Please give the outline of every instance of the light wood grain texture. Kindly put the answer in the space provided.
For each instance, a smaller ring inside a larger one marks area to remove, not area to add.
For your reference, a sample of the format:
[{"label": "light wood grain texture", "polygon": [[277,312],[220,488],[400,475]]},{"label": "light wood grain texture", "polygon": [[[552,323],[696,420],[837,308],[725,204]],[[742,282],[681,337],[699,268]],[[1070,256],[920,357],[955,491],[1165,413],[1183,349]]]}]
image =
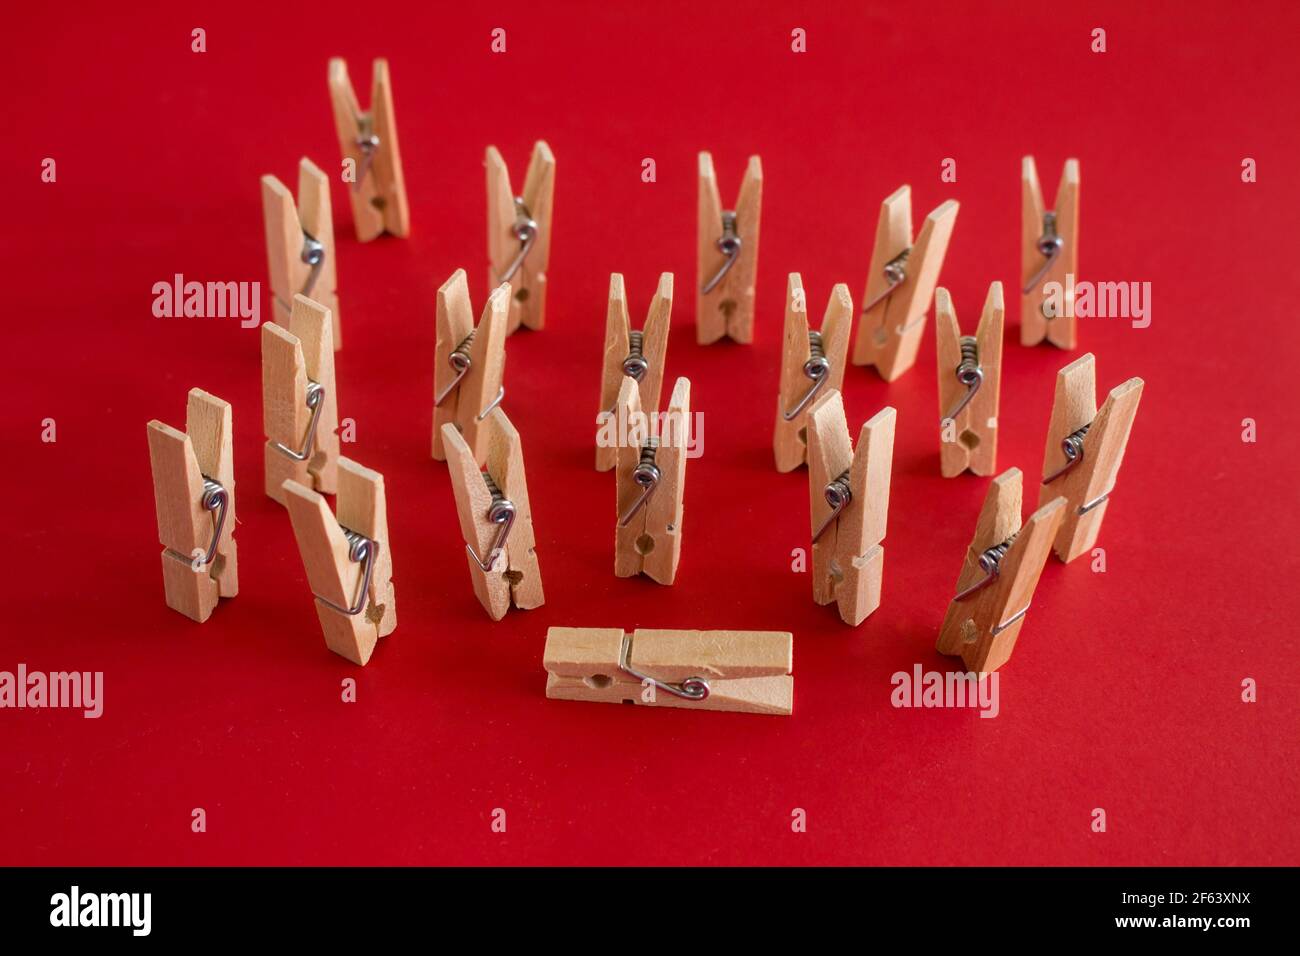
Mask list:
[{"label": "light wood grain texture", "polygon": [[306,290],[312,267],[302,259],[304,240],[312,237],[324,246],[324,256],[315,280],[311,282],[309,297],[331,311],[333,322],[333,346],[336,351],[342,347],[341,320],[338,306],[336,254],[328,179],[316,165],[304,156],[299,165],[298,198],[296,205],[292,192],[273,175],[264,175],[261,180],[263,209],[270,282],[276,321],[283,325],[288,325],[293,296]]},{"label": "light wood grain texture", "polygon": [[[783,347],[773,443],[776,468],[781,473],[791,472],[807,461],[808,417],[815,400],[809,403],[790,420],[785,416],[800,404],[814,383],[804,372],[811,355],[807,300],[800,273],[790,273],[788,278]],[[816,397],[842,388],[853,316],[852,298],[847,285],[842,283],[833,286],[819,331],[824,355],[830,364]]]},{"label": "light wood grain texture", "polygon": [[484,479],[484,471],[490,476],[503,496],[515,506],[515,518],[503,552],[492,561],[491,570],[485,571],[468,549],[465,554],[476,596],[493,620],[501,620],[511,606],[524,610],[542,606],[544,599],[520,436],[504,412],[498,408],[487,416],[483,432],[486,442],[486,466],[481,470],[468,444],[451,424],[444,425],[444,441],[460,526],[464,539],[484,561],[489,560],[499,528],[488,516],[493,497]]},{"label": "light wood grain texture", "polygon": [[[509,171],[496,146],[487,147],[485,159],[488,209],[489,288],[509,281],[514,294],[510,302],[507,334],[512,334],[521,326],[537,331],[544,328],[548,269],[552,231],[556,161],[547,142],[540,140],[534,143],[522,193],[516,194],[511,187]],[[521,243],[513,231],[516,220],[515,195],[520,196],[537,228],[536,238],[518,270],[507,279],[506,273],[520,251]]]},{"label": "light wood grain texture", "polygon": [[793,709],[792,636],[789,632],[759,631],[709,631],[640,629],[634,630],[627,665],[637,672],[665,683],[679,684],[692,676],[709,681],[709,695],[701,701],[686,700],[636,677],[619,667],[624,631],[619,628],[549,628],[544,653],[544,665],[548,673],[546,696],[555,699],[676,707],[689,709],[789,715]]},{"label": "light wood grain texture", "polygon": [[701,152],[698,158],[698,209],[696,307],[697,340],[699,344],[710,344],[726,337],[743,344],[752,344],[755,304],[755,289],[759,242],[763,175],[760,158],[756,155],[749,158],[734,210],[736,214],[736,233],[742,242],[738,258],[722,280],[706,294],[702,290],[727,259],[716,244],[722,233],[722,215],[724,211],[711,153]]},{"label": "light wood grain texture", "polygon": [[[396,629],[395,590],[392,581],[392,556],[386,516],[386,498],[383,476],[348,459],[339,458],[338,518],[332,515],[324,498],[296,481],[286,480],[284,494],[301,557],[315,601],[318,618],[328,649],[359,665],[367,664],[378,640]],[[355,602],[364,579],[364,563],[351,561],[345,528],[371,539],[377,546],[371,580],[362,611],[350,616],[324,602],[350,608]]]},{"label": "light wood grain texture", "polygon": [[[1043,233],[1045,207],[1035,161],[1031,155],[1022,158],[1022,227],[1021,320],[1020,337],[1022,345],[1035,345],[1045,341],[1064,349],[1074,349],[1077,343],[1076,317],[1074,313],[1074,284],[1077,280],[1079,188],[1079,163],[1077,159],[1066,160],[1056,196],[1056,232],[1065,241],[1052,265],[1027,294],[1024,289],[1043,267],[1045,258],[1038,248],[1038,242]],[[1048,318],[1047,283],[1059,283],[1062,290],[1063,314]],[[1067,283],[1067,275],[1074,277],[1074,281]]]},{"label": "light wood grain texture", "polygon": [[[506,322],[510,300],[510,283],[503,283],[489,295],[478,325],[474,326],[465,270],[460,268],[438,289],[434,367],[434,415],[432,457],[440,461],[446,458],[442,427],[450,423],[464,436],[480,466],[485,460],[487,444],[483,435],[484,411],[494,402],[504,384]],[[451,365],[450,357],[472,333],[473,337],[467,348],[471,367],[438,405],[437,400],[457,377],[457,370]]]},{"label": "light wood grain texture", "polygon": [[1068,562],[1094,548],[1109,502],[1109,496],[1114,489],[1144,386],[1143,379],[1134,377],[1111,390],[1100,411],[1096,407],[1094,355],[1088,353],[1063,368],[1058,374],[1051,418],[1048,429],[1042,475],[1045,480],[1068,462],[1061,444],[1067,436],[1085,425],[1092,423],[1083,440],[1083,458],[1067,471],[1040,486],[1039,505],[1058,496],[1064,497],[1067,508],[1054,542],[1054,551],[1059,559]]},{"label": "light wood grain texture", "polygon": [[852,500],[812,546],[813,598],[820,606],[836,601],[842,621],[855,627],[880,605],[884,554],[881,543],[886,533],[896,416],[895,408],[885,407],[862,426],[855,452],[851,439],[840,391],[835,390],[818,399],[808,418],[808,453],[811,529],[814,535],[834,509],[825,499],[825,486],[848,471]]},{"label": "light wood grain texture", "polygon": [[[272,322],[262,325],[262,369],[264,429],[267,439],[263,453],[267,496],[284,505],[283,483],[290,479],[324,494],[334,494],[337,488],[337,464],[339,456],[338,401],[335,379],[330,310],[301,295],[294,295],[288,330]],[[307,405],[308,382],[316,382],[324,387],[323,403],[310,454],[306,461],[297,461],[276,446],[280,444],[300,452],[313,415]]]},{"label": "light wood grain texture", "polygon": [[[892,382],[912,367],[918,355],[925,322],[960,206],[955,200],[945,201],[927,216],[918,238],[913,244],[910,186],[904,185],[883,201],[862,306],[862,318],[854,345],[852,359],[854,365],[874,365],[883,379]],[[905,278],[886,297],[880,297],[891,285],[885,274],[886,266],[906,252],[907,257],[903,265]]]},{"label": "light wood grain texture", "polygon": [[680,559],[686,455],[690,431],[690,381],[678,377],[670,398],[668,410],[657,423],[659,443],[654,460],[662,476],[648,502],[636,512],[626,526],[618,522],[643,493],[632,477],[641,456],[641,439],[655,431],[655,410],[642,410],[637,384],[625,377],[619,393],[617,415],[631,427],[618,427],[620,444],[617,450],[616,483],[615,574],[626,578],[643,573],[659,584],[672,585]]},{"label": "light wood grain texture", "polygon": [[[162,563],[165,598],[168,606],[200,623],[208,619],[221,597],[230,598],[238,594],[238,558],[234,532],[236,525],[231,408],[228,403],[196,387],[189,392],[187,404],[187,431],[183,433],[154,419],[147,427]],[[224,524],[213,561],[205,566],[200,562],[212,541],[218,513],[202,507],[205,476],[223,486],[227,496]]]},{"label": "light wood grain texture", "polygon": [[[353,160],[358,181],[346,183],[358,241],[367,242],[386,232],[401,238],[408,237],[410,229],[409,208],[395,120],[391,79],[386,58],[374,59],[369,111],[362,111],[350,80],[345,60],[333,57],[329,62],[328,81],[336,129],[343,158]],[[371,133],[379,139],[367,172],[360,139]]]},{"label": "light wood grain texture", "polygon": [[941,655],[960,656],[968,671],[983,673],[996,670],[1009,660],[1026,617],[1023,613],[1030,605],[1052,541],[1065,511],[1065,501],[1057,497],[1043,506],[1021,528],[1022,473],[1013,467],[992,481],[978,520],[975,535],[967,550],[954,594],[958,594],[986,576],[979,564],[981,553],[1016,536],[1000,562],[998,576],[987,586],[949,604],[936,645]]},{"label": "light wood grain texture", "polygon": [[955,309],[948,291],[940,286],[935,292],[936,348],[938,364],[941,474],[945,477],[954,477],[968,470],[980,476],[992,476],[996,470],[1002,345],[1005,313],[1002,283],[992,282],[989,289],[975,336],[979,366],[984,375],[977,392],[951,422],[945,417],[968,393],[968,388],[958,380],[956,371],[961,361],[961,333]]},{"label": "light wood grain texture", "polygon": [[[638,385],[641,407],[657,409],[660,403],[671,317],[673,294],[673,274],[665,272],[660,275],[656,291],[641,331],[642,337],[641,354],[648,366]],[[631,326],[623,275],[614,272],[610,278],[599,414],[614,412],[620,387],[625,377],[624,362],[629,355]],[[598,442],[596,450],[596,469],[603,472],[614,468],[617,458],[616,446]]]}]

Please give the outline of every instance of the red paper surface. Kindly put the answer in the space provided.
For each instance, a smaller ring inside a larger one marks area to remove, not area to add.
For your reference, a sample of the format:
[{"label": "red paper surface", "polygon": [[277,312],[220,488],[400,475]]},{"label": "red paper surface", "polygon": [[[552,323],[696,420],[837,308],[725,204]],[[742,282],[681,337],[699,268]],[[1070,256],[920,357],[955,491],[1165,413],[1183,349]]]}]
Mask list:
[{"label": "red paper surface", "polygon": [[[400,4],[30,7],[12,13],[4,43],[7,345],[3,423],[8,604],[0,669],[104,671],[104,716],[92,721],[66,710],[0,710],[0,862],[26,864],[449,863],[1298,864],[1297,760],[1296,277],[1296,8],[1292,3],[1095,5],[665,4]],[[933,647],[988,480],[939,477],[933,322],[915,368],[893,384],[850,366],[844,388],[852,430],[886,403],[899,411],[882,606],[857,630],[812,601],[809,575],[791,572],[791,549],[808,546],[807,473],[776,474],[771,447],[786,273],[801,272],[817,317],[834,282],[846,281],[860,304],[880,200],[906,181],[918,220],[949,196],[962,204],[942,278],[968,331],[994,278],[1008,289],[999,468],[1021,467],[1034,501],[1056,370],[1085,351],[1095,352],[1101,393],[1136,374],[1147,386],[1102,536],[1107,573],[1050,559],[1001,687],[1000,715],[891,707],[893,672],[952,667]],[[346,454],[386,476],[400,626],[363,670],[326,651],[286,513],[263,494],[259,334],[228,319],[154,319],[155,281],[267,281],[258,178],[269,171],[292,185],[303,154],[336,176],[340,163],[325,83],[328,56],[345,55],[364,102],[372,56],[389,57],[414,228],[410,239],[357,244],[342,182],[333,191],[346,348],[337,356],[340,414],[358,422]],[[493,624],[473,597],[446,467],[429,459],[435,288],[464,266],[477,311],[487,293],[483,148],[498,144],[519,182],[535,138],[549,141],[558,163],[547,329],[508,340],[506,410],[522,434],[547,604]],[[607,284],[621,270],[639,326],[661,270],[677,275],[666,385],[684,374],[705,420],[705,455],[688,463],[683,558],[675,587],[613,576],[614,477],[592,470]],[[541,651],[548,625],[792,630],[795,635],[796,713],[783,718],[547,701]],[[164,606],[144,423],[154,417],[180,427],[192,385],[233,403],[242,591],[199,627]],[[1019,161],[1034,153],[1050,204],[1065,157],[1082,162],[1081,279],[1152,283],[1152,325],[1081,318],[1077,353],[1018,345]],[[694,344],[696,151],[711,149],[728,205],[750,153],[761,154],[765,178],[755,345]],[[507,29],[507,54],[489,53],[492,28]],[[42,158],[57,159],[57,183],[40,182]],[[791,53],[792,28],[807,30],[807,54]],[[207,30],[207,53],[190,52],[192,28]],[[1107,30],[1107,53],[1090,52],[1093,27]],[[1243,158],[1258,161],[1258,183],[1242,183]],[[957,160],[957,183],[939,182],[946,157]],[[643,158],[656,159],[658,182],[641,182]],[[56,419],[57,443],[41,442],[42,419]],[[1258,703],[1241,701],[1244,678],[1258,682]],[[1257,421],[1258,442],[1242,442],[1242,419]],[[1107,832],[1092,832],[1093,808],[1107,811]],[[193,809],[206,810],[207,832],[191,832]],[[359,700],[339,700],[350,676]]]}]

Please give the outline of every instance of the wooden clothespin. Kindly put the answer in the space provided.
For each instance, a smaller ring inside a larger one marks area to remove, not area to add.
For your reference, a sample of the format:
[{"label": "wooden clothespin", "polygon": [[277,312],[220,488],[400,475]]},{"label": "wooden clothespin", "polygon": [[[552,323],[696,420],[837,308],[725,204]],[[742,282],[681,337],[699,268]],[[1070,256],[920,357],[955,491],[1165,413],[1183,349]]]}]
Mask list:
[{"label": "wooden clothespin", "polygon": [[680,559],[685,469],[690,426],[690,381],[684,377],[676,379],[667,414],[642,411],[637,383],[625,378],[619,392],[617,418],[620,440],[617,452],[617,514],[615,572],[618,577],[630,577],[642,572],[658,583],[672,585]]},{"label": "wooden clothespin", "polygon": [[769,631],[708,631],[637,629],[627,634],[620,628],[580,628],[550,627],[544,651],[544,665],[548,673],[546,696],[552,699],[635,704],[776,715],[791,715],[793,702],[792,633]]},{"label": "wooden clothespin", "polygon": [[[607,315],[602,384],[600,398],[601,419],[615,415],[618,395],[624,376],[637,383],[641,408],[657,409],[660,402],[673,299],[673,273],[665,272],[661,276],[643,327],[638,331],[631,329],[623,275],[611,273]],[[616,444],[598,441],[596,452],[596,470],[604,472],[614,467],[617,459]]]},{"label": "wooden clothespin", "polygon": [[349,78],[346,63],[341,57],[329,60],[328,80],[337,133],[345,163],[351,160],[353,176],[349,191],[357,237],[360,242],[370,241],[385,232],[403,238],[410,234],[409,210],[394,114],[391,82],[386,58],[375,58],[373,65],[370,111],[362,112]]},{"label": "wooden clothespin", "polygon": [[465,269],[458,269],[439,289],[437,295],[437,325],[434,370],[434,414],[432,458],[441,461],[447,458],[442,428],[450,423],[465,437],[480,465],[485,460],[486,444],[481,436],[483,423],[504,398],[505,330],[511,286],[504,282],[490,294],[478,324],[474,322]]},{"label": "wooden clothespin", "polygon": [[820,394],[842,388],[853,316],[852,299],[847,284],[836,284],[832,289],[819,332],[810,328],[806,298],[800,273],[789,273],[782,358],[774,434],[774,454],[777,471],[784,473],[792,471],[807,462],[809,409]]},{"label": "wooden clothespin", "polygon": [[1144,385],[1142,378],[1134,377],[1111,390],[1099,413],[1096,406],[1095,359],[1089,352],[1059,371],[1045,450],[1040,503],[1057,496],[1065,497],[1067,509],[1054,543],[1054,550],[1060,560],[1068,562],[1094,547],[1123,458]]},{"label": "wooden clothespin", "polygon": [[883,380],[893,381],[912,367],[918,355],[928,311],[959,210],[959,203],[954,200],[945,201],[928,215],[918,238],[913,244],[910,186],[904,185],[883,201],[861,312],[863,318],[855,341],[852,359],[854,365],[874,365]]},{"label": "wooden clothespin", "polygon": [[[1076,320],[1074,312],[1074,278],[1077,274],[1078,214],[1079,198],[1079,161],[1067,158],[1058,188],[1054,210],[1046,210],[1034,159],[1031,155],[1022,158],[1022,198],[1021,345],[1035,345],[1045,341],[1064,349],[1076,348]],[[1045,287],[1051,282],[1060,283],[1061,296],[1050,296]],[[1055,299],[1064,305],[1064,314],[1057,316]]]},{"label": "wooden clothespin", "polygon": [[396,630],[395,591],[392,582],[392,555],[388,534],[384,476],[344,457],[338,460],[339,487],[336,518],[323,497],[295,480],[285,480],[283,492],[308,580],[315,598],[315,606],[328,648],[356,664],[366,665],[378,640]]},{"label": "wooden clothespin", "polygon": [[967,551],[957,583],[957,594],[949,604],[936,646],[941,655],[960,656],[969,672],[993,672],[1009,660],[1048,554],[1049,549],[1066,507],[1064,499],[1057,497],[1036,511],[1021,527],[1022,473],[1013,467],[993,480],[983,504],[973,540]]},{"label": "wooden clothespin", "polygon": [[196,387],[188,393],[186,433],[153,419],[147,426],[159,537],[163,549],[161,556],[166,603],[169,607],[200,623],[208,619],[221,597],[230,598],[238,594],[237,546],[233,536],[235,528],[235,490],[233,466],[231,405],[224,401]]},{"label": "wooden clothespin", "polygon": [[759,156],[750,156],[734,210],[724,210],[710,152],[700,152],[698,160],[698,277],[696,319],[698,344],[710,344],[728,336],[737,343],[750,344],[753,340],[754,303],[762,195],[762,168]]},{"label": "wooden clothespin", "polygon": [[940,419],[940,462],[943,477],[953,477],[968,469],[977,475],[991,476],[996,470],[1002,341],[1005,315],[1002,283],[991,282],[975,336],[962,336],[949,291],[940,286],[935,294]]},{"label": "wooden clothespin", "polygon": [[533,330],[544,329],[547,281],[553,212],[553,199],[556,162],[548,144],[540,139],[534,144],[521,195],[512,192],[508,168],[495,146],[488,146],[485,159],[488,203],[489,288],[509,282],[514,291],[510,304],[507,334],[511,334],[522,325]]},{"label": "wooden clothespin", "polygon": [[264,175],[261,180],[265,233],[275,317],[282,324],[287,324],[294,294],[301,294],[329,309],[333,318],[333,349],[341,349],[342,342],[337,290],[337,272],[334,235],[328,179],[316,165],[304,157],[299,161],[298,204],[288,188],[273,175]]},{"label": "wooden clothespin", "polygon": [[443,426],[443,443],[447,452],[453,489],[475,594],[494,621],[502,619],[511,606],[525,610],[541,606],[544,601],[520,437],[502,409],[497,408],[483,421],[487,462],[482,470],[465,439],[450,422]]},{"label": "wooden clothespin", "polygon": [[266,495],[285,505],[283,485],[288,478],[324,494],[336,493],[339,454],[338,411],[330,310],[300,294],[294,296],[287,330],[274,323],[262,324],[262,375],[264,428],[267,439],[264,452]]},{"label": "wooden clothespin", "polygon": [[881,543],[886,533],[896,415],[895,409],[887,406],[863,424],[855,451],[852,443],[840,391],[828,392],[811,410],[808,421],[814,601],[821,606],[836,601],[842,621],[855,627],[880,605],[884,553]]}]

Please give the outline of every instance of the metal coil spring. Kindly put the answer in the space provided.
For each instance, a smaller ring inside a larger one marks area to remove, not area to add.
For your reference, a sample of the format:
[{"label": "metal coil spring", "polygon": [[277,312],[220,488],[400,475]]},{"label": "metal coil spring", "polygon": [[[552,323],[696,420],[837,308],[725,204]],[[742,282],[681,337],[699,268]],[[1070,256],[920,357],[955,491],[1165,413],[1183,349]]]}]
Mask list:
[{"label": "metal coil spring", "polygon": [[906,264],[911,252],[910,245],[884,266],[883,273],[888,285],[873,298],[865,303],[861,309],[862,314],[866,314],[876,307],[879,303],[890,297],[895,290],[906,280]]},{"label": "metal coil spring", "polygon": [[1020,532],[1018,531],[1004,541],[985,550],[979,555],[978,564],[985,576],[957,594],[953,600],[960,600],[978,591],[992,583],[999,576],[1001,562],[1012,546]]},{"label": "metal coil spring", "polygon": [[375,559],[379,549],[378,542],[348,528],[340,528],[349,544],[348,556],[350,561],[364,565],[354,602],[349,606],[339,605],[317,593],[316,598],[332,609],[349,616],[356,616],[363,611],[367,603],[374,570]]},{"label": "metal coil spring", "polygon": [[793,421],[813,400],[830,377],[831,365],[825,354],[821,331],[810,330],[808,334],[810,356],[803,366],[803,373],[812,383],[792,409],[783,411],[784,421]]},{"label": "metal coil spring", "polygon": [[629,331],[629,352],[622,365],[624,375],[639,383],[644,377],[648,371],[649,365],[643,354],[643,331]]},{"label": "metal coil spring", "polygon": [[496,563],[499,556],[503,553],[516,516],[516,508],[513,502],[506,497],[489,473],[485,471],[481,473],[491,496],[487,514],[488,521],[498,526],[497,533],[486,559],[480,557],[470,543],[466,545],[467,551],[485,572],[491,571]]},{"label": "metal coil spring", "polygon": [[832,509],[821,525],[813,535],[812,542],[816,543],[824,533],[837,519],[840,515],[853,501],[853,495],[850,482],[850,469],[846,469],[839,476],[828,483],[824,490],[824,497],[827,503]]},{"label": "metal coil spring", "polygon": [[973,336],[962,336],[959,340],[961,358],[956,370],[956,376],[961,383],[969,387],[973,386],[977,387],[982,378],[980,367],[977,339]]},{"label": "metal coil spring", "polygon": [[653,436],[646,439],[642,446],[639,461],[633,470],[631,476],[635,484],[643,490],[637,499],[620,518],[619,525],[626,526],[640,509],[646,505],[661,480],[662,474],[656,463],[656,457],[659,439]]},{"label": "metal coil spring", "polygon": [[1064,474],[1083,460],[1084,454],[1084,439],[1093,422],[1089,422],[1065,437],[1061,443],[1061,449],[1066,459],[1063,465],[1043,479],[1043,484],[1049,483]]}]

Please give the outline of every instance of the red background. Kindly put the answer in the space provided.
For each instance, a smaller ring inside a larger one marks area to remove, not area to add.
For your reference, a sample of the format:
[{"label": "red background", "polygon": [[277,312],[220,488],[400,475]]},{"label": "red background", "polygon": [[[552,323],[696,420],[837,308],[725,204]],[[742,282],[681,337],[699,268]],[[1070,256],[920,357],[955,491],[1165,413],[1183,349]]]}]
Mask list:
[{"label": "red background", "polygon": [[[105,716],[32,710],[0,712],[0,863],[517,863],[1300,864],[1297,815],[1296,294],[1296,6],[1289,4],[928,5],[659,3],[467,6],[225,4],[200,11],[25,5],[4,39],[7,343],[3,425],[9,602],[0,669],[104,670]],[[1147,387],[1102,537],[1108,573],[1050,560],[1001,689],[1001,716],[890,707],[891,673],[951,666],[932,649],[988,480],[939,478],[932,322],[916,368],[892,385],[852,365],[844,385],[852,429],[886,403],[900,414],[882,607],[855,630],[812,602],[810,577],[790,571],[791,549],[808,545],[807,473],[776,474],[770,448],[786,272],[801,270],[816,314],[836,280],[861,297],[880,199],[911,182],[916,220],[950,195],[963,204],[942,277],[971,329],[991,279],[1003,280],[1009,299],[999,466],[1038,475],[1056,370],[1086,349],[1096,353],[1101,393],[1136,374]],[[359,423],[346,454],[386,475],[400,626],[362,670],[325,650],[286,513],[262,494],[259,334],[231,320],[157,320],[150,315],[154,281],[267,280],[257,177],[270,171],[292,185],[299,156],[339,169],[325,80],[327,57],[343,54],[366,103],[371,56],[390,58],[414,234],[358,245],[342,183],[333,184],[345,348],[338,358],[340,414]],[[508,340],[506,409],[523,436],[547,604],[492,624],[472,595],[446,467],[429,459],[435,288],[463,265],[478,309],[486,292],[483,147],[498,144],[518,181],[537,137],[547,138],[559,162],[547,329]],[[689,376],[705,423],[705,456],[688,464],[684,553],[675,587],[613,576],[614,478],[592,470],[606,291],[610,271],[623,271],[639,325],[661,269],[678,277],[667,377]],[[787,719],[547,701],[541,647],[549,625],[788,629],[795,633],[796,713]],[[242,593],[199,627],[163,605],[145,431],[150,417],[183,427],[186,391],[197,384],[234,403]],[[1082,279],[1152,282],[1153,325],[1083,318],[1078,353],[1018,345],[1019,158],[1035,153],[1049,203],[1066,156],[1082,160]],[[755,345],[697,347],[693,327],[695,155],[711,148],[728,202],[750,153],[761,154],[766,177]],[[508,29],[508,54],[488,52],[495,26]],[[342,678],[357,678],[359,702],[340,703]],[[1089,52],[1092,27],[1108,30],[1108,52]],[[958,183],[938,181],[943,157],[957,159]],[[43,157],[57,158],[57,184],[39,182]],[[192,27],[207,29],[208,53],[190,52]],[[42,418],[57,419],[57,444],[40,443]],[[1258,160],[1259,182],[1241,183],[1242,158]],[[789,51],[793,27],[807,29],[808,53]],[[640,182],[641,158],[656,158],[658,182]],[[1244,677],[1259,682],[1258,704],[1239,700]],[[1090,832],[1092,808],[1107,809],[1108,832]],[[190,832],[192,808],[207,810],[207,833]],[[1258,420],[1258,443],[1241,442],[1244,417]],[[791,833],[794,807],[807,810],[808,832]],[[496,807],[507,810],[507,833],[490,832]]]}]

